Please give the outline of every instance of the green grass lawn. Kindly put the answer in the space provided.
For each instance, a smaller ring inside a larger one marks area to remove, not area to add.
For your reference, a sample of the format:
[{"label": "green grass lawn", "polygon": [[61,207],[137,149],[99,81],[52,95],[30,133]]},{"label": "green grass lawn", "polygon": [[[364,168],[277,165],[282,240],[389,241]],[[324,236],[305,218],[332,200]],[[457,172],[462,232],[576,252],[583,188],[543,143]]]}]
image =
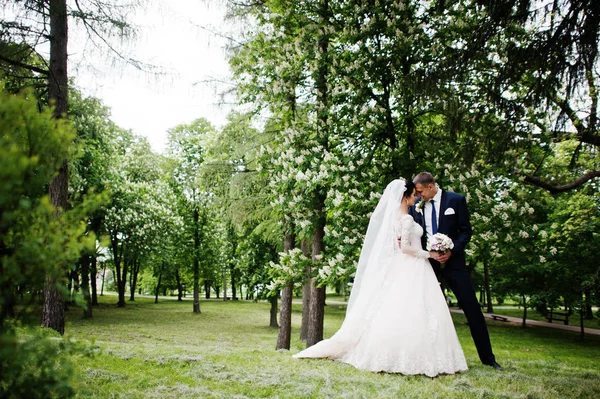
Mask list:
[{"label": "green grass lawn", "polygon": [[[506,368],[503,373],[480,364],[464,316],[452,315],[467,358],[469,370],[461,374],[434,378],[365,372],[345,364],[324,359],[294,359],[290,356],[305,347],[299,339],[300,307],[294,304],[292,347],[290,351],[275,351],[277,329],[268,327],[269,307],[268,303],[208,301],[201,302],[202,315],[193,314],[191,301],[163,300],[155,305],[151,299],[140,298],[123,309],[115,308],[116,297],[104,296],[91,321],[81,319],[81,310],[73,308],[67,314],[67,336],[79,340],[91,340],[98,349],[93,357],[78,356],[74,359],[76,372],[75,387],[81,398],[418,398],[597,398],[600,391],[600,336],[586,336],[586,343],[579,342],[577,333],[536,327],[523,328],[511,324],[488,321],[491,338],[498,361]],[[325,337],[331,336],[340,326],[345,312],[344,307],[326,306]]]}]

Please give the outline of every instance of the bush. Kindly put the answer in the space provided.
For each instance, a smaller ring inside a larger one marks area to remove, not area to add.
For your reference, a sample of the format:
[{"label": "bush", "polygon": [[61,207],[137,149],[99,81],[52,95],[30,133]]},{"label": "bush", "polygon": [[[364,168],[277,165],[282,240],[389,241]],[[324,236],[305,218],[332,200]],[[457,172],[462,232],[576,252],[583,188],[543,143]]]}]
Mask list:
[{"label": "bush", "polygon": [[53,330],[49,329],[30,331],[26,333],[20,332],[13,328],[8,328],[0,337],[0,398],[70,398],[75,396],[75,392],[72,386],[73,371],[72,356],[80,353],[89,354],[90,350],[83,350],[79,345],[62,338]]}]

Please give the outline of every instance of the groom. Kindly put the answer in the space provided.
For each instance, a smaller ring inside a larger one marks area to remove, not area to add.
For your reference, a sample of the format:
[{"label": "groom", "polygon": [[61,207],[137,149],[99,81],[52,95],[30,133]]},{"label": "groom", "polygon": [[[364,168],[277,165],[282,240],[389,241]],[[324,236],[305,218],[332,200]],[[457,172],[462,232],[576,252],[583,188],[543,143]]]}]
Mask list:
[{"label": "groom", "polygon": [[415,184],[416,192],[422,199],[417,201],[410,211],[415,221],[421,225],[426,233],[422,239],[423,248],[426,249],[427,239],[437,232],[445,234],[453,240],[454,248],[442,255],[430,260],[437,276],[442,276],[457,298],[459,305],[463,310],[468,322],[472,336],[482,363],[498,370],[504,370],[496,361],[493,353],[487,328],[483,314],[472,285],[470,274],[466,266],[464,250],[472,235],[472,231],[465,197],[459,194],[443,190],[438,187],[432,174],[424,172],[417,175],[413,180]]}]

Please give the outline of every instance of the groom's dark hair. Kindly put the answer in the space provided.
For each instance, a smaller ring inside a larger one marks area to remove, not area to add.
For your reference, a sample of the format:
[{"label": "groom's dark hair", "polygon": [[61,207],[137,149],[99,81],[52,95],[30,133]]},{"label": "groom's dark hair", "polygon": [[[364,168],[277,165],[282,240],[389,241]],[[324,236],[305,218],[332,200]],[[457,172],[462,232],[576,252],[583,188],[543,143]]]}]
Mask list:
[{"label": "groom's dark hair", "polygon": [[433,175],[431,173],[427,172],[422,172],[420,173],[414,177],[413,182],[416,184],[428,185],[429,184],[435,184],[435,179]]}]

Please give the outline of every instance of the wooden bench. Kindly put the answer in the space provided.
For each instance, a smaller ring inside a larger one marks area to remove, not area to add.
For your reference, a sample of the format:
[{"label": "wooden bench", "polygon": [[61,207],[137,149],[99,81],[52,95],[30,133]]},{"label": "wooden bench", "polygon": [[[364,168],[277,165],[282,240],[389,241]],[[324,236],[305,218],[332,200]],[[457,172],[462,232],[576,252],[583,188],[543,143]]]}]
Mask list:
[{"label": "wooden bench", "polygon": [[494,320],[498,321],[502,321],[506,322],[508,321],[507,317],[492,314],[491,316]]},{"label": "wooden bench", "polygon": [[568,319],[571,314],[570,310],[569,312],[554,312],[551,308],[549,312],[546,316],[546,319],[551,323],[554,321],[561,321],[566,325],[568,325]]}]

